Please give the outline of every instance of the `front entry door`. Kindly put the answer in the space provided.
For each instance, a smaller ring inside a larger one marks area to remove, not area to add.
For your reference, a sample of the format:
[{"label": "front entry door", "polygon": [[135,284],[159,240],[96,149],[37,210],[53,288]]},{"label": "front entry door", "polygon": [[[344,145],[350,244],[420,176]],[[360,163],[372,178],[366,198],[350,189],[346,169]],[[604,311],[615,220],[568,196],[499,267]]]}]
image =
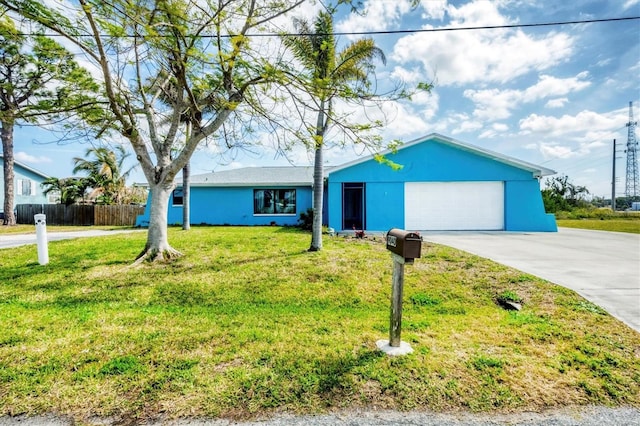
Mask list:
[{"label": "front entry door", "polygon": [[365,183],[343,183],[343,195],[342,199],[343,211],[343,229],[348,230],[354,229],[359,230],[363,230],[366,228],[365,215]]}]

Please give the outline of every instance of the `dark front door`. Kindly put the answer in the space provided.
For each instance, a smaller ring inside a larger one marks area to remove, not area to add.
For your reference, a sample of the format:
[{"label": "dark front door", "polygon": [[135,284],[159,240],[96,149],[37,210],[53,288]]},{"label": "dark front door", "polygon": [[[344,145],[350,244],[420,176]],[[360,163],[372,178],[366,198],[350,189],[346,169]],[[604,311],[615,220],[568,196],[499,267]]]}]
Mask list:
[{"label": "dark front door", "polygon": [[365,183],[343,183],[343,195],[342,199],[343,211],[343,229],[348,230],[354,229],[359,230],[363,230],[366,228],[365,215],[365,206],[364,202],[365,198]]}]

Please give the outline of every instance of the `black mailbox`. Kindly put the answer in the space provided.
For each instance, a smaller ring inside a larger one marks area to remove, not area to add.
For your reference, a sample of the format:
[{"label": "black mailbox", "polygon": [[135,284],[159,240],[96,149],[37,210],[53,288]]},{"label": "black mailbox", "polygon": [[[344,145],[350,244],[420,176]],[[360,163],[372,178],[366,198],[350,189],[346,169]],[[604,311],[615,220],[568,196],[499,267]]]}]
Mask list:
[{"label": "black mailbox", "polygon": [[417,233],[394,228],[393,228],[388,231],[386,239],[386,248],[392,252],[402,257],[408,261],[413,261],[413,259],[422,257],[421,256],[422,237]]}]

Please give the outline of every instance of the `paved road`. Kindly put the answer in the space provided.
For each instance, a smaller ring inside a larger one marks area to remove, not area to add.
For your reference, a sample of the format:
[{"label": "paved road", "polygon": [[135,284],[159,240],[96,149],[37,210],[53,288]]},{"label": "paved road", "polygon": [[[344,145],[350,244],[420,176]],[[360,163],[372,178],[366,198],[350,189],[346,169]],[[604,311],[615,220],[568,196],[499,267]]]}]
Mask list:
[{"label": "paved road", "polygon": [[[137,230],[88,230],[82,231],[58,232],[47,232],[47,241],[54,241],[86,237],[93,237],[111,235],[119,233],[132,232],[141,232]],[[4,249],[37,243],[36,234],[10,234],[0,235],[0,249]]]},{"label": "paved road", "polygon": [[557,233],[463,232],[422,232],[424,240],[457,248],[523,271],[571,289],[606,310],[614,316],[640,332],[640,235],[625,233],[584,230],[580,229],[560,228]]},{"label": "paved road", "polygon": [[[537,413],[529,412],[505,414],[493,413],[480,413],[476,414],[463,412],[450,414],[418,411],[402,412],[370,410],[350,410],[321,415],[309,415],[299,416],[283,413],[267,419],[247,421],[236,421],[224,419],[193,419],[161,420],[144,424],[151,426],[395,426],[399,425],[424,426],[506,426],[520,425],[533,426],[640,426],[640,410],[632,407],[617,407],[619,408],[585,406],[549,410]],[[50,415],[33,417],[0,417],[0,426],[70,426],[75,424],[72,420]],[[94,418],[92,424],[107,426],[121,424],[115,419]]]}]

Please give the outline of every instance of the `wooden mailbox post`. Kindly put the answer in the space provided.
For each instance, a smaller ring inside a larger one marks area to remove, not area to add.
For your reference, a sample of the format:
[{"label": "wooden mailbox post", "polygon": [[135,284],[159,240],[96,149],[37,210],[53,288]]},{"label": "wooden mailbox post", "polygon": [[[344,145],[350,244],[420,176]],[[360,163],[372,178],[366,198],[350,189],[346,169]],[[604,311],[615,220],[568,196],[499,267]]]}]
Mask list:
[{"label": "wooden mailbox post", "polygon": [[414,232],[405,231],[393,227],[387,234],[386,239],[386,247],[392,254],[393,264],[392,287],[390,317],[390,325],[389,340],[378,340],[377,345],[381,350],[390,355],[402,355],[414,352],[408,343],[401,341],[402,304],[403,298],[404,274],[404,268],[405,264],[413,264],[415,258],[420,258],[421,254],[422,239],[420,235]]}]

